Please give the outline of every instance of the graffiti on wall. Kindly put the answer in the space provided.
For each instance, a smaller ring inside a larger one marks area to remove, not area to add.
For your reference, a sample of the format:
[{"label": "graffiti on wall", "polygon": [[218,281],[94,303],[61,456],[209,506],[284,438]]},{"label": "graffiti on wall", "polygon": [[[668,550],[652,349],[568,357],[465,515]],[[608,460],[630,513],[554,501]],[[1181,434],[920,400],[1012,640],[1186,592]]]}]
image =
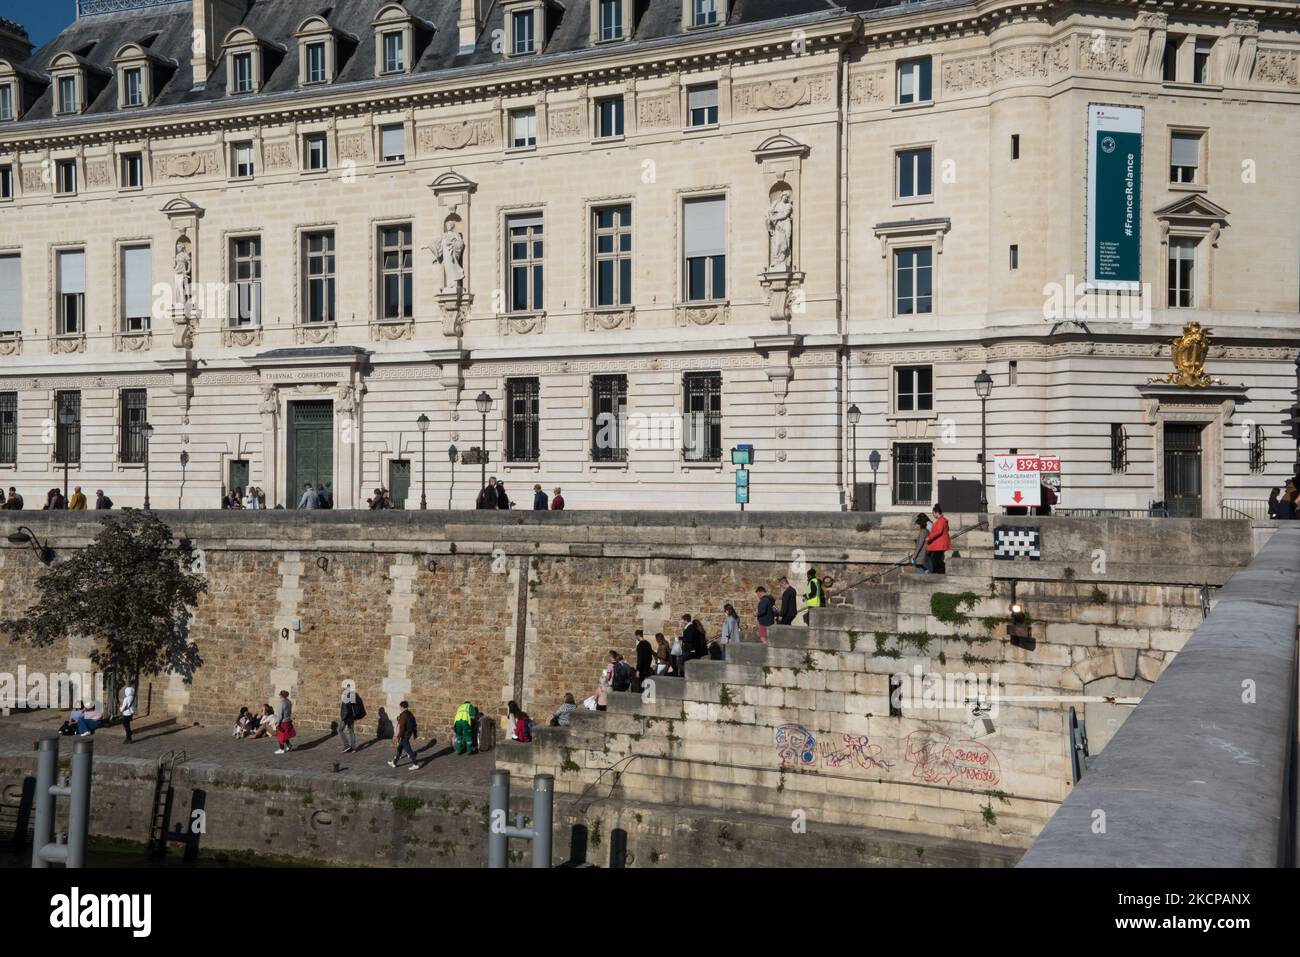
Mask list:
[{"label": "graffiti on wall", "polygon": [[948,735],[926,729],[920,729],[907,736],[906,759],[914,765],[913,776],[926,783],[952,784],[954,780],[973,785],[992,786],[1001,780],[1000,764],[995,753],[986,746],[976,741],[965,739],[955,741]]},{"label": "graffiti on wall", "polygon": [[878,745],[871,744],[866,736],[847,734],[833,736],[831,741],[818,742],[813,734],[805,727],[795,724],[786,724],[778,727],[775,734],[777,755],[782,768],[815,768],[821,766],[832,768],[856,767],[861,770],[889,771],[893,765],[883,757],[883,749]]}]

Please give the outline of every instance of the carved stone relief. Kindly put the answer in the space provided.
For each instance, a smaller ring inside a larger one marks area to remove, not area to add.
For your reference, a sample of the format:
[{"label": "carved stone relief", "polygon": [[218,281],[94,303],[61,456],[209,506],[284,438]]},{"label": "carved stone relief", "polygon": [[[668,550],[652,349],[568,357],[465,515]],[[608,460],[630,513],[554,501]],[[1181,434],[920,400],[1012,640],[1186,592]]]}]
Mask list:
[{"label": "carved stone relief", "polygon": [[434,152],[440,150],[457,150],[472,146],[496,146],[499,141],[498,122],[494,119],[471,119],[460,122],[445,123],[434,126],[420,128],[417,133],[417,139],[421,152]]},{"label": "carved stone relief", "polygon": [[154,156],[154,179],[178,179],[189,178],[200,175],[210,175],[219,172],[216,151],[208,150]]}]

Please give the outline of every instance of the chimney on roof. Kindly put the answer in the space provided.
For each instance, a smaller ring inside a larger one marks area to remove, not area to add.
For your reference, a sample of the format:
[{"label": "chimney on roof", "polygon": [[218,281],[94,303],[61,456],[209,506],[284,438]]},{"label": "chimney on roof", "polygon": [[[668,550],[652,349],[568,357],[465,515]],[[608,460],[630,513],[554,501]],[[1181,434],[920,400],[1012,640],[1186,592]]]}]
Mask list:
[{"label": "chimney on roof", "polygon": [[475,47],[479,34],[483,28],[487,11],[491,4],[492,0],[460,0],[460,16],[458,22],[460,53],[468,53]]},{"label": "chimney on roof", "polygon": [[0,18],[0,59],[14,60],[20,62],[27,60],[31,55],[33,48],[25,28],[19,24],[4,18]]},{"label": "chimney on roof", "polygon": [[192,20],[193,40],[191,61],[194,87],[205,85],[216,66],[221,53],[220,45],[226,34],[241,22],[248,4],[242,0],[192,0],[193,6]]}]

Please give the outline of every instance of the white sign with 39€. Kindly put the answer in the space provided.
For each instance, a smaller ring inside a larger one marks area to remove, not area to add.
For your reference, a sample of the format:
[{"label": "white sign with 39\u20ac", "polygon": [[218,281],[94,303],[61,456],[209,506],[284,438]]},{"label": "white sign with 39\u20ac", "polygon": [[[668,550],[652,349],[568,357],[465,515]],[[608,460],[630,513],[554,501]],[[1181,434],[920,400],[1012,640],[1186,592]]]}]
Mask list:
[{"label": "white sign with 39\u20ac", "polygon": [[1041,503],[1041,487],[1040,482],[1041,464],[1038,455],[994,455],[995,493],[997,507],[1038,507]]}]

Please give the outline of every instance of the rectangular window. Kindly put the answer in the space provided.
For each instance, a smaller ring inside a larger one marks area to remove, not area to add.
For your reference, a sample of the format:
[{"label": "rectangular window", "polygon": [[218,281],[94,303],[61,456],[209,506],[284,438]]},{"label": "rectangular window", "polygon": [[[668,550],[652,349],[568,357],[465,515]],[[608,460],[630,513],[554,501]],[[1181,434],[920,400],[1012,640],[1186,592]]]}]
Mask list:
[{"label": "rectangular window", "polygon": [[1013,244],[1009,246],[1009,268],[1012,270],[1018,270],[1019,262],[1019,252],[1018,245]]},{"label": "rectangular window", "polygon": [[305,258],[306,312],[303,320],[307,323],[330,323],[336,321],[335,306],[336,281],[335,272],[334,232],[321,232],[305,234],[304,239]]},{"label": "rectangular window", "polygon": [[81,395],[79,391],[58,391],[56,397],[55,463],[79,464],[81,460]]},{"label": "rectangular window", "polygon": [[232,239],[231,260],[231,287],[230,324],[234,327],[255,327],[260,325],[260,313],[262,284],[261,241],[259,236]]},{"label": "rectangular window", "polygon": [[896,443],[894,447],[893,502],[897,505],[930,505],[933,495],[932,473],[933,467],[933,446],[927,443]]},{"label": "rectangular window", "polygon": [[139,106],[143,104],[142,74],[140,68],[132,68],[123,71],[124,88],[123,93],[123,104],[128,107]]},{"label": "rectangular window", "polygon": [[544,240],[543,219],[540,214],[510,216],[507,222],[509,250],[509,307],[511,312],[534,312],[543,310],[544,274]]},{"label": "rectangular window", "polygon": [[906,104],[930,102],[932,98],[931,73],[931,59],[926,57],[899,63],[897,73],[897,92],[899,104]]},{"label": "rectangular window", "polygon": [[917,366],[915,367],[900,367],[895,369],[895,410],[900,413],[928,412],[933,410],[932,366]]},{"label": "rectangular window", "polygon": [[143,188],[143,162],[141,153],[132,153],[121,156],[121,188]]},{"label": "rectangular window", "polygon": [[1118,423],[1111,423],[1111,444],[1110,465],[1112,472],[1125,472],[1128,466],[1127,447],[1127,436],[1125,427]]},{"label": "rectangular window", "polygon": [[14,186],[13,171],[11,166],[0,166],[0,200],[12,200],[14,197]]},{"label": "rectangular window", "polygon": [[687,302],[718,301],[726,298],[725,197],[712,197],[684,201],[684,229],[685,289]]},{"label": "rectangular window", "polygon": [[380,133],[381,139],[381,161],[386,162],[403,162],[406,156],[405,149],[405,131],[404,126],[399,124],[381,127]]},{"label": "rectangular window", "polygon": [[1210,84],[1210,72],[1211,58],[1214,40],[1206,38],[1199,38],[1195,41],[1193,67],[1193,82],[1199,84]]},{"label": "rectangular window", "polygon": [[928,197],[932,195],[932,150],[928,148],[901,150],[897,152],[897,199]]},{"label": "rectangular window", "polygon": [[151,249],[148,245],[122,248],[122,299],[123,303],[122,328],[123,332],[141,332],[149,329],[152,305]]},{"label": "rectangular window", "polygon": [[64,77],[59,79],[58,86],[58,112],[64,114],[77,112],[77,82],[75,77]]},{"label": "rectangular window", "polygon": [[255,167],[254,148],[252,143],[240,143],[234,145],[232,150],[234,174],[235,178],[252,178],[255,174]]},{"label": "rectangular window", "polygon": [[325,43],[309,43],[306,47],[307,60],[306,65],[306,82],[310,84],[322,83],[326,82],[326,52]]},{"label": "rectangular window", "polygon": [[516,55],[531,53],[535,51],[535,10],[515,11],[512,16],[512,35],[513,39],[512,52]]},{"label": "rectangular window", "polygon": [[323,171],[328,169],[328,137],[324,134],[313,134],[306,137],[304,143],[304,166],[309,171]]},{"label": "rectangular window", "polygon": [[78,335],[84,333],[84,304],[86,285],[85,258],[84,249],[57,253],[59,302],[58,335]]},{"label": "rectangular window", "polygon": [[538,378],[508,379],[506,384],[507,404],[507,462],[535,462],[539,460],[539,403],[540,387]]},{"label": "rectangular window", "polygon": [[716,25],[718,21],[717,0],[692,0],[692,25],[696,27]]},{"label": "rectangular window", "polygon": [[527,148],[536,146],[537,136],[536,112],[534,108],[528,108],[510,111],[510,148]]},{"label": "rectangular window", "polygon": [[921,248],[896,250],[894,254],[895,278],[895,316],[932,313],[933,309],[932,274],[932,250],[929,246]]},{"label": "rectangular window", "polygon": [[56,192],[61,195],[75,195],[78,189],[77,178],[77,166],[75,160],[60,160],[56,165]]},{"label": "rectangular window", "polygon": [[594,462],[625,462],[627,458],[627,379],[625,375],[599,375],[592,378],[593,402],[593,440],[592,457]]},{"label": "rectangular window", "polygon": [[601,41],[617,40],[623,38],[623,0],[600,0],[600,30],[599,37]]},{"label": "rectangular window", "polygon": [[598,137],[603,138],[622,137],[624,133],[624,100],[622,96],[597,100]]},{"label": "rectangular window", "polygon": [[1018,384],[1018,360],[1010,360],[1008,364],[1008,386],[1014,386]]},{"label": "rectangular window", "polygon": [[1168,242],[1168,308],[1190,308],[1195,305],[1194,286],[1197,241],[1193,238],[1181,237],[1171,237]]},{"label": "rectangular window", "polygon": [[595,209],[593,216],[593,275],[594,279],[593,304],[598,308],[629,306],[632,302],[633,267],[632,254],[631,205]]},{"label": "rectangular window", "polygon": [[1163,56],[1162,71],[1162,79],[1167,82],[1176,82],[1178,78],[1178,66],[1179,54],[1183,38],[1168,34]]},{"label": "rectangular window", "polygon": [[0,393],[0,464],[17,465],[17,392],[12,392]]},{"label": "rectangular window", "polygon": [[1171,134],[1170,157],[1170,183],[1195,184],[1199,182],[1200,152],[1202,135],[1198,133],[1176,132]]},{"label": "rectangular window", "polygon": [[0,121],[6,121],[15,119],[14,110],[14,105],[13,86],[9,84],[0,85]]},{"label": "rectangular window", "polygon": [[379,233],[380,243],[380,316],[382,321],[410,320],[413,316],[413,268],[412,227],[408,224],[381,228]]},{"label": "rectangular window", "polygon": [[403,33],[399,31],[384,33],[382,42],[383,52],[383,73],[395,73],[404,72],[405,68],[404,39]]},{"label": "rectangular window", "polygon": [[718,372],[687,373],[684,378],[684,460],[688,462],[719,462],[722,457],[722,414],[721,405],[722,375]]},{"label": "rectangular window", "polygon": [[144,427],[147,421],[147,389],[123,389],[120,394],[120,461],[125,464],[144,464],[146,455]]},{"label": "rectangular window", "polygon": [[235,54],[232,58],[233,82],[233,93],[248,93],[254,90],[253,78],[253,55],[249,53]]},{"label": "rectangular window", "polygon": [[689,123],[689,127],[702,127],[718,125],[719,120],[719,98],[718,87],[716,83],[711,83],[689,87],[687,95]]},{"label": "rectangular window", "polygon": [[17,335],[21,333],[22,310],[22,288],[21,255],[2,255],[0,259],[0,336]]},{"label": "rectangular window", "polygon": [[1017,160],[1020,158],[1020,134],[1012,134],[1011,139],[1011,160]]}]

